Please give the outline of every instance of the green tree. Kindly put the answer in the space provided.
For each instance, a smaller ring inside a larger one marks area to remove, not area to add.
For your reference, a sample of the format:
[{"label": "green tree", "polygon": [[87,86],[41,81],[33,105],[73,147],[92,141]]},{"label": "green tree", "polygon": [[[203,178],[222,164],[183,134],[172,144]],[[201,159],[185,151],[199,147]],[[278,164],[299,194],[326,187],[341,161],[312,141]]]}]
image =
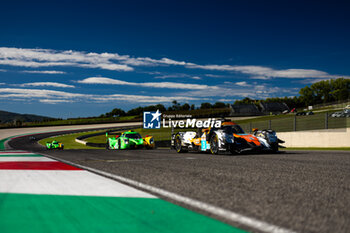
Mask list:
[{"label": "green tree", "polygon": [[208,109],[212,108],[212,105],[210,103],[206,102],[205,103],[201,103],[200,109]]},{"label": "green tree", "polygon": [[114,117],[125,116],[125,111],[121,109],[117,108],[113,109],[108,115]]},{"label": "green tree", "polygon": [[225,108],[226,106],[226,104],[222,102],[217,102],[211,107],[216,108]]},{"label": "green tree", "polygon": [[172,104],[172,109],[175,111],[177,111],[181,109],[181,105],[175,100],[173,100],[172,102],[173,106]]},{"label": "green tree", "polygon": [[306,86],[307,87],[301,88],[299,92],[301,101],[304,105],[305,106],[306,106],[310,105],[314,103],[314,95],[312,89],[310,87]]},{"label": "green tree", "polygon": [[190,105],[187,103],[186,103],[181,106],[181,110],[185,110],[186,111],[190,110]]}]

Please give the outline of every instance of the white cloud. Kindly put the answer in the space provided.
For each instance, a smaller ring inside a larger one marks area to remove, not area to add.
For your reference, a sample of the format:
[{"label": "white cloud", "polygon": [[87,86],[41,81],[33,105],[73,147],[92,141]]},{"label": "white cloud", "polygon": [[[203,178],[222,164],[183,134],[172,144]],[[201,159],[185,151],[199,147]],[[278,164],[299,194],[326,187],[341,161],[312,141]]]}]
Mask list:
[{"label": "white cloud", "polygon": [[202,99],[197,97],[179,96],[158,96],[136,95],[121,94],[99,95],[84,94],[50,90],[40,89],[31,89],[9,88],[0,88],[0,99],[9,99],[13,100],[18,99],[32,101],[38,101],[44,103],[58,103],[81,102],[114,102],[119,101],[135,103],[169,103],[175,99],[179,101],[189,101],[200,100]]},{"label": "white cloud", "polygon": [[169,103],[173,101],[174,100],[181,101],[200,100],[200,98],[192,97],[174,96],[168,97],[170,96],[153,96],[135,95],[115,94],[111,95],[107,95],[94,97],[91,99],[101,102],[125,101],[129,102],[144,103]]},{"label": "white cloud", "polygon": [[200,80],[202,79],[198,76],[194,76],[187,74],[181,73],[177,73],[179,74],[170,74],[153,77],[156,79],[164,79],[179,78],[187,78],[196,80]]},{"label": "white cloud", "polygon": [[63,51],[59,51],[47,49],[26,49],[16,48],[0,47],[0,65],[4,65],[17,66],[37,68],[38,67],[66,66],[90,68],[99,68],[108,70],[129,71],[134,69],[124,64],[117,64],[112,60],[124,60],[128,58],[128,56],[121,56],[117,54],[101,53],[89,53],[69,50]]},{"label": "white cloud", "polygon": [[63,71],[47,70],[24,70],[20,72],[25,73],[41,74],[65,74],[67,73]]},{"label": "white cloud", "polygon": [[142,83],[130,82],[114,79],[102,77],[91,77],[89,78],[85,78],[87,79],[77,81],[78,83],[89,84],[99,84],[120,85],[138,86],[143,87],[159,88],[180,89],[197,89],[201,90],[208,89],[217,89],[217,87],[216,86],[212,86],[197,84],[178,83],[176,82],[146,82]]},{"label": "white cloud", "polygon": [[224,78],[228,76],[223,75],[219,75],[209,74],[205,74],[205,76],[215,78]]},{"label": "white cloud", "polygon": [[5,85],[7,83],[0,83],[0,85]]},{"label": "white cloud", "polygon": [[236,85],[244,87],[251,86],[251,85],[244,81],[240,81],[242,82],[237,82],[235,83]]},{"label": "white cloud", "polygon": [[218,99],[218,101],[223,102],[233,102],[233,99],[227,99],[221,98],[223,99]]},{"label": "white cloud", "polygon": [[248,87],[252,85],[250,83],[249,85],[246,81],[236,82],[232,82],[226,81],[223,83],[229,85],[233,86]]},{"label": "white cloud", "polygon": [[54,99],[40,99],[39,102],[44,103],[50,104],[65,103],[71,103],[75,101],[70,100]]},{"label": "white cloud", "polygon": [[204,91],[200,90],[189,91],[185,92],[177,93],[182,96],[211,97],[215,98],[218,97],[223,97],[220,99],[228,99],[231,97],[241,97],[260,98],[265,98],[274,96],[278,97],[286,95],[297,94],[298,89],[292,88],[286,88],[272,87],[264,84],[262,85],[252,85],[247,88],[246,86],[240,86],[230,82],[224,85],[218,86],[218,89],[209,89]]},{"label": "white cloud", "polygon": [[321,78],[325,79],[345,77],[346,78],[350,78],[350,76],[332,75],[326,72],[312,69],[294,69],[276,70],[268,67],[258,66],[242,66],[220,65],[199,65],[193,64],[191,65],[186,65],[186,67],[191,68],[203,69],[207,70],[226,71],[230,71],[237,72],[254,76],[251,78],[258,79],[281,78]]},{"label": "white cloud", "polygon": [[6,72],[8,71],[4,69],[0,69],[0,72]]},{"label": "white cloud", "polygon": [[71,93],[67,92],[50,90],[40,89],[31,89],[11,88],[0,88],[0,97],[5,98],[9,98],[14,97],[19,98],[17,97],[24,98],[31,98],[29,99],[36,98],[40,98],[47,99],[45,98],[62,99],[67,99],[72,98],[70,99],[76,98],[87,97],[87,95],[83,94]]},{"label": "white cloud", "polygon": [[33,86],[31,87],[44,86],[48,86],[64,88],[75,88],[75,86],[71,85],[64,84],[55,82],[35,82],[31,83],[28,83],[20,84],[17,86],[24,87],[28,87]]},{"label": "white cloud", "polygon": [[[310,78],[329,79],[342,77],[346,78],[350,78],[350,76],[334,75],[323,71],[312,69],[282,69],[280,70],[262,66],[253,66],[219,65],[215,64],[205,65],[196,64],[191,62],[179,61],[167,58],[155,59],[148,57],[132,57],[128,55],[120,55],[117,53],[98,53],[68,50],[62,51],[47,49],[26,49],[18,48],[0,47],[0,65],[5,65],[27,67],[35,68],[44,67],[66,66],[88,68],[98,68],[106,70],[126,71],[130,71],[134,70],[133,66],[182,66],[186,68],[207,70],[225,72],[234,72],[248,75],[255,79],[284,78]],[[216,77],[219,75],[213,74],[207,74],[208,77]]]}]

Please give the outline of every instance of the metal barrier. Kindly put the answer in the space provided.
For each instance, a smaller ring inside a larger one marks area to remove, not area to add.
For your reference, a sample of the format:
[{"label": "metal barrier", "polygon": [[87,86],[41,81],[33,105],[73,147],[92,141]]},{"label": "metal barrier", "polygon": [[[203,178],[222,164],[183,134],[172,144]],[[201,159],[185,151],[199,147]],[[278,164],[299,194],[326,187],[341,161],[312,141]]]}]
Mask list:
[{"label": "metal barrier", "polygon": [[314,115],[305,115],[301,116],[291,115],[291,116],[259,121],[255,121],[253,122],[240,124],[243,129],[247,132],[252,132],[252,128],[265,129],[272,129],[278,132],[302,131],[309,130],[335,129],[340,128],[346,128],[350,126],[350,117],[330,117],[328,114],[330,113],[319,113]]}]

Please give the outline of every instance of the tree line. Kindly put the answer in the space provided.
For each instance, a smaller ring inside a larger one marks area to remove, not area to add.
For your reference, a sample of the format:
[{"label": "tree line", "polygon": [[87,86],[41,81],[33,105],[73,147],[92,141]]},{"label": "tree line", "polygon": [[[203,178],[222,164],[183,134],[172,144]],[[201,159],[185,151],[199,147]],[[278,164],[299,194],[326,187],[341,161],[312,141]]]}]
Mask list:
[{"label": "tree line", "polygon": [[[269,103],[274,102],[283,102],[292,108],[301,108],[313,105],[350,99],[350,79],[339,78],[337,79],[326,80],[314,83],[312,85],[303,87],[299,91],[299,96],[289,97],[276,97],[257,100],[258,99],[245,98],[241,100],[236,100],[233,104],[255,104],[259,106],[261,102]],[[120,108],[116,108],[111,111],[101,115],[100,117],[132,116],[141,115],[145,111],[156,111],[158,108],[161,112],[172,111],[189,111],[197,109],[229,108],[229,104],[221,102],[217,102],[213,104],[209,103],[210,102],[201,103],[200,107],[196,108],[194,104],[185,103],[181,105],[176,100],[172,101],[172,105],[167,108],[163,104],[152,105],[144,107],[137,107],[126,112]]]},{"label": "tree line", "polygon": [[321,81],[311,84],[313,85],[303,87],[299,91],[299,96],[289,97],[283,97],[267,98],[263,100],[258,100],[247,98],[240,100],[236,100],[234,104],[250,104],[252,103],[258,105],[262,102],[268,103],[275,102],[282,102],[286,103],[289,107],[294,108],[299,108],[306,107],[312,105],[327,103],[331,102],[347,100],[350,99],[350,79],[339,78],[335,79]]},{"label": "tree line", "polygon": [[182,104],[182,105],[175,100],[172,100],[172,105],[167,108],[163,105],[162,104],[152,105],[144,107],[138,107],[130,110],[126,112],[120,108],[116,108],[112,110],[112,111],[105,114],[100,115],[100,117],[113,117],[128,116],[132,116],[141,115],[145,111],[155,111],[159,109],[160,112],[173,111],[189,111],[199,109],[209,109],[228,108],[229,106],[230,105],[222,102],[217,102],[213,104],[209,103],[210,102],[201,103],[200,107],[196,108],[194,104],[188,105],[190,104],[186,103]]}]

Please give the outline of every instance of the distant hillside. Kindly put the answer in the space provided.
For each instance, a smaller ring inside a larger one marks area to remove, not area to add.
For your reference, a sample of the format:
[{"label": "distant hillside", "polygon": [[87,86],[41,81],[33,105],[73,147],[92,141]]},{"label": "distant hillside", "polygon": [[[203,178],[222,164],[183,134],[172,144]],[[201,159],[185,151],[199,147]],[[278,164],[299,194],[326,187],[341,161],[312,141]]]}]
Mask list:
[{"label": "distant hillside", "polygon": [[21,114],[4,111],[0,111],[0,123],[8,123],[16,121],[27,122],[40,122],[46,120],[54,120],[54,118],[29,114]]}]

